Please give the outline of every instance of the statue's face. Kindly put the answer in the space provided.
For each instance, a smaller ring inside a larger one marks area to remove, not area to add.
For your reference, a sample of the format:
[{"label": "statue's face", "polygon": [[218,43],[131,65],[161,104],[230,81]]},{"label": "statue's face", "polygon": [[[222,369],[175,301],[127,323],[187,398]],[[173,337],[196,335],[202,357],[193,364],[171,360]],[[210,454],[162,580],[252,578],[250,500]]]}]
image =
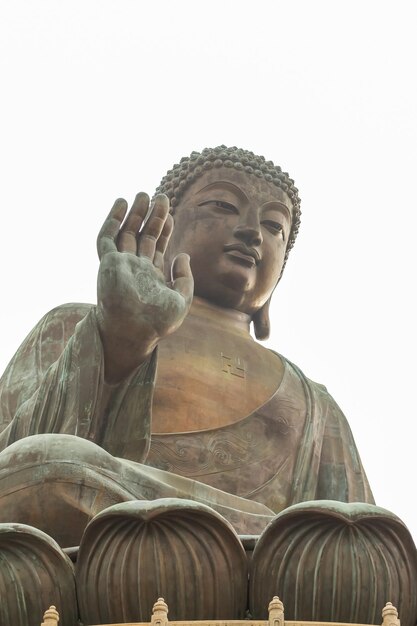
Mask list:
[{"label": "statue's face", "polygon": [[178,252],[189,253],[195,284],[195,294],[217,305],[238,310],[251,315],[262,306],[271,294],[280,276],[291,227],[292,203],[284,191],[263,179],[229,168],[223,167],[207,171],[187,188],[175,209],[174,217],[175,227],[166,256],[169,263]]}]

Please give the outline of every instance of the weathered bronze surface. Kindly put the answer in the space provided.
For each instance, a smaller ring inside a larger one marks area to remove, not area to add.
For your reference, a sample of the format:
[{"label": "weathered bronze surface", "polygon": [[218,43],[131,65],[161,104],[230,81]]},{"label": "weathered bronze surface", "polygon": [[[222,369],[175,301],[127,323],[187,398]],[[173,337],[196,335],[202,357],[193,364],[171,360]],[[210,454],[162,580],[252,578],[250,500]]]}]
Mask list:
[{"label": "weathered bronze surface", "polygon": [[[149,617],[156,597],[163,595],[169,604],[172,619],[225,619],[243,619],[246,613],[248,564],[242,545],[232,527],[222,517],[203,505],[174,499],[163,499],[152,502],[130,502],[114,506],[99,514],[90,522],[82,539],[76,570],[77,588],[81,622],[88,624],[144,621]],[[104,597],[103,588],[112,590]]]},{"label": "weathered bronze surface", "polygon": [[39,626],[45,608],[53,598],[67,621],[64,623],[75,625],[77,618],[74,572],[72,563],[62,552],[56,542],[39,530],[25,525],[15,524],[0,524],[0,625],[5,626]]},{"label": "weathered bronze surface", "polygon": [[[251,339],[250,324],[259,339],[269,336],[269,303],[297,233],[300,213],[298,193],[291,179],[272,163],[243,151],[222,147],[185,158],[164,179],[151,205],[146,194],[139,193],[128,213],[126,201],[117,199],[98,236],[99,269],[96,305],[68,304],[49,312],[27,337],[9,365],[0,383],[0,515],[0,522],[28,523],[50,534],[65,547],[79,544],[87,522],[108,506],[132,500],[175,498],[202,503],[223,516],[238,533],[259,535],[276,514],[294,504],[317,499],[362,503],[373,512],[373,498],[345,416],[324,387],[308,379],[297,366]],[[94,582],[98,603],[107,601],[106,590]],[[214,610],[208,601],[200,613],[210,619]],[[414,567],[415,552],[405,557],[404,567]],[[340,591],[336,583],[323,614]],[[128,548],[123,535],[116,537],[122,551]],[[143,591],[147,607],[155,599]],[[88,606],[88,583],[83,606]],[[218,522],[213,511],[213,528]]]},{"label": "weathered bronze surface", "polygon": [[412,538],[403,523],[393,514],[379,507],[372,507],[359,503],[344,503],[324,501],[296,504],[277,516],[261,536],[254,551],[251,568],[249,600],[251,614],[256,618],[266,617],[265,598],[269,598],[272,590],[286,599],[286,615],[290,620],[341,621],[349,623],[377,623],[386,597],[391,598],[401,614],[403,623],[413,624],[417,610],[416,584],[417,574],[417,558]]},{"label": "weathered bronze surface", "polygon": [[[308,380],[297,367],[254,341],[250,334],[251,321],[260,337],[268,334],[268,302],[279,279],[298,220],[298,198],[290,179],[259,159],[257,173],[245,171],[243,161],[252,157],[231,149],[215,166],[209,154],[195,169],[178,171],[178,191],[172,188],[175,229],[166,197],[157,195],[145,225],[149,202],[146,194],[139,194],[125,220],[126,202],[117,200],[98,238],[100,261],[97,306],[67,305],[54,310],[41,321],[22,346],[4,375],[5,387],[1,396],[5,429],[0,437],[3,447],[32,434],[66,433],[90,440],[124,463],[126,459],[142,464],[123,470],[137,477],[122,484],[134,498],[183,497],[208,503],[228,518],[240,533],[258,533],[275,513],[296,502],[321,497],[372,502],[372,496],[344,416],[324,388]],[[31,485],[11,477],[16,465],[10,455],[26,455],[27,443],[16,443],[3,463],[3,480],[9,502],[15,501],[10,485],[30,493]],[[97,511],[96,500],[82,493],[74,509],[74,536],[65,539],[76,545],[79,541],[80,518],[91,517]],[[65,464],[56,463],[57,481],[73,456],[72,447],[60,442],[60,457]],[[59,514],[43,528],[62,541]],[[42,459],[38,454],[30,469],[37,477]],[[159,345],[157,385],[153,395],[156,364],[155,346]],[[164,251],[166,280],[162,275]],[[90,452],[92,460],[102,452]],[[189,311],[194,281],[194,299]]]}]

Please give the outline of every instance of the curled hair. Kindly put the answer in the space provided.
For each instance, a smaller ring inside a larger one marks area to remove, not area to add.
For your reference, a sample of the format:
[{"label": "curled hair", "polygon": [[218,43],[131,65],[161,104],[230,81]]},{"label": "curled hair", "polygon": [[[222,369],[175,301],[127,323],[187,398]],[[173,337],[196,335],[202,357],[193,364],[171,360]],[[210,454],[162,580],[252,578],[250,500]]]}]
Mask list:
[{"label": "curled hair", "polygon": [[298,191],[289,175],[271,161],[266,161],[264,157],[256,155],[252,152],[234,147],[227,147],[223,145],[214,148],[205,148],[201,153],[193,151],[189,157],[183,157],[180,162],[167,172],[155,192],[167,194],[172,207],[176,206],[187,187],[206,171],[214,168],[227,167],[241,171],[246,174],[262,178],[268,182],[280,188],[287,194],[293,205],[292,223],[285,254],[284,267],[290,251],[294,244],[299,229],[301,212]]}]

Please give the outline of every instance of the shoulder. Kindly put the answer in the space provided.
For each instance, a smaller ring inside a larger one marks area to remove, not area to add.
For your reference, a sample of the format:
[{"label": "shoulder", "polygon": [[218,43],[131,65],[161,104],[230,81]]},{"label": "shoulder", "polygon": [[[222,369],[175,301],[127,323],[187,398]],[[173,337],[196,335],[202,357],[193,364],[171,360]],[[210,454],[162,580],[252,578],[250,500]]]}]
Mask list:
[{"label": "shoulder", "polygon": [[332,398],[328,391],[325,385],[314,381],[305,375],[302,369],[297,365],[285,357],[281,354],[271,349],[269,351],[276,355],[282,362],[286,370],[293,373],[298,378],[306,385],[311,389],[321,394],[326,395],[330,398]]},{"label": "shoulder", "polygon": [[93,308],[93,304],[79,303],[67,303],[56,307],[46,313],[38,322],[29,334],[24,340],[16,353],[15,358],[26,360],[28,353],[33,350],[38,351],[38,356],[40,360],[37,365],[43,369],[56,360],[75,331],[76,326],[88,313]]},{"label": "shoulder", "polygon": [[346,419],[342,411],[337,403],[324,384],[316,382],[307,376],[300,367],[282,355],[272,351],[281,359],[287,372],[293,380],[295,379],[300,386],[304,389],[304,394],[308,396],[313,403],[320,406],[321,412],[341,419],[343,422]]},{"label": "shoulder", "polygon": [[42,343],[66,343],[74,331],[77,323],[87,315],[94,305],[83,303],[68,303],[56,307],[45,314],[36,324],[23,341],[12,360],[12,363],[25,358],[28,358],[32,351],[38,349]]},{"label": "shoulder", "polygon": [[34,330],[40,326],[56,322],[62,323],[69,326],[75,326],[80,320],[84,318],[94,305],[86,303],[65,303],[53,308],[44,315],[34,328]]},{"label": "shoulder", "polygon": [[44,315],[25,338],[8,365],[0,380],[0,405],[1,409],[0,422],[0,431],[10,422],[18,407],[33,394],[46,371],[54,361],[58,359],[75,330],[77,323],[87,315],[94,305],[82,303],[70,303],[56,307]]},{"label": "shoulder", "polygon": [[13,387],[13,381],[17,380],[24,381],[28,378],[35,381],[39,375],[43,375],[44,371],[59,357],[69,339],[73,335],[77,323],[86,316],[93,306],[92,304],[80,303],[68,303],[56,307],[44,315],[33,328],[23,341],[10,362],[2,378],[3,387],[6,380],[8,388]]}]

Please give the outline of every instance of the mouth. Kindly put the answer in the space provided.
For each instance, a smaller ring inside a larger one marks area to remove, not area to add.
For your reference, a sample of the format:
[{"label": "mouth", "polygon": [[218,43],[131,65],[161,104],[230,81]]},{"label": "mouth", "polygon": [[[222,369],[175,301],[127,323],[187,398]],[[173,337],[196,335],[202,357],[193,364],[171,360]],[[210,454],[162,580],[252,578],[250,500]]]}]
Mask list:
[{"label": "mouth", "polygon": [[256,265],[260,262],[260,255],[256,249],[247,247],[246,245],[237,243],[238,244],[226,244],[224,247],[224,252],[231,256],[239,262],[249,267],[252,267]]}]

